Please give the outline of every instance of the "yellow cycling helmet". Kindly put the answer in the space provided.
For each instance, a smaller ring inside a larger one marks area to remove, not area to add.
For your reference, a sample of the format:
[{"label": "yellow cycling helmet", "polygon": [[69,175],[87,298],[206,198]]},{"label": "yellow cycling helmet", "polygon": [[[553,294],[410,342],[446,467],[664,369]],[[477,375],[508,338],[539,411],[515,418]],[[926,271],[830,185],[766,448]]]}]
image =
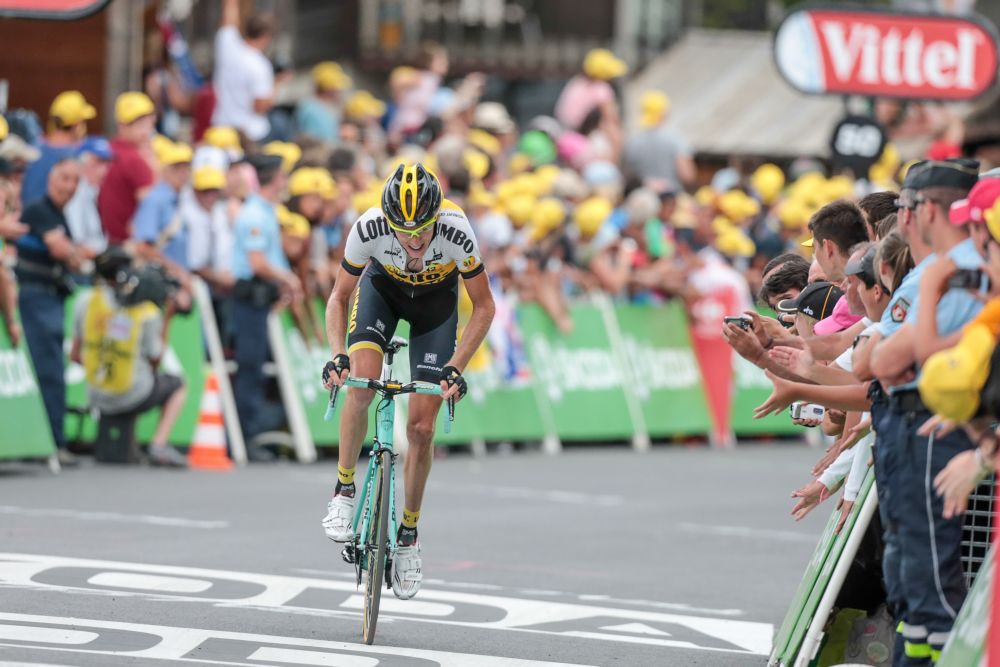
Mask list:
[{"label": "yellow cycling helmet", "polygon": [[390,227],[396,231],[416,235],[435,222],[442,203],[442,190],[437,177],[418,162],[409,166],[401,164],[387,180],[382,191],[381,207]]}]

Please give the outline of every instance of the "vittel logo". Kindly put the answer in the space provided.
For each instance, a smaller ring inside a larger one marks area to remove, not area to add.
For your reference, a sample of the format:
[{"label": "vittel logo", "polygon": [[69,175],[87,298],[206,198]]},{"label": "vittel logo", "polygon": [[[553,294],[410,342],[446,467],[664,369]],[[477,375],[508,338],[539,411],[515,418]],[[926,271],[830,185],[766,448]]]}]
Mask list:
[{"label": "vittel logo", "polygon": [[806,93],[850,94],[947,100],[971,99],[989,90],[996,81],[998,60],[995,32],[988,24],[965,18],[930,15],[897,14],[876,12],[811,9],[792,12],[780,26],[775,37],[775,61],[781,74],[792,86]]}]

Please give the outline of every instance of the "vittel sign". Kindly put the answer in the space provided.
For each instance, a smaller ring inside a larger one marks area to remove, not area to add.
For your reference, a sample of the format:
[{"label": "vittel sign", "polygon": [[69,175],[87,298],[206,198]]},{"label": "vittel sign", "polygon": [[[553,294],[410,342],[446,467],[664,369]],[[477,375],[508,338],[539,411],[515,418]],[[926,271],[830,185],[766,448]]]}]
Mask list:
[{"label": "vittel sign", "polygon": [[848,94],[936,100],[965,100],[977,97],[990,89],[997,80],[998,52],[995,27],[979,17],[966,17],[813,8],[794,11],[787,16],[776,32],[774,43],[775,62],[781,75],[796,89],[809,94]]}]

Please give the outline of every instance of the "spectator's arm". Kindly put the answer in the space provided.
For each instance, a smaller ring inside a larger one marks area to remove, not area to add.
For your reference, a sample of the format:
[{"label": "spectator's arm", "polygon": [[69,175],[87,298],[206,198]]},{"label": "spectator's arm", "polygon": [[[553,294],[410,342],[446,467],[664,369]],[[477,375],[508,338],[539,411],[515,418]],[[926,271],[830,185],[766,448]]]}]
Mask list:
[{"label": "spectator's arm", "polygon": [[240,14],[239,7],[239,0],[223,0],[222,15],[221,17],[220,28],[229,27],[239,27]]},{"label": "spectator's arm", "polygon": [[729,345],[742,357],[760,368],[771,372],[780,377],[796,381],[807,382],[810,381],[798,375],[788,368],[771,358],[762,346],[754,333],[745,330],[734,324],[723,324],[723,335]]},{"label": "spectator's arm", "polygon": [[43,235],[43,240],[51,256],[58,261],[67,265],[71,270],[78,271],[81,267],[81,263],[84,258],[77,247],[71,241],[62,228],[55,228],[50,230]]},{"label": "spectator's arm", "polygon": [[754,419],[759,419],[783,410],[797,400],[801,400],[822,405],[829,409],[833,408],[845,411],[865,411],[869,409],[870,403],[867,397],[867,384],[861,384],[841,386],[821,386],[789,381],[778,377],[770,372],[766,372],[767,377],[773,382],[774,388],[769,398],[754,410]]},{"label": "spectator's arm", "polygon": [[259,114],[264,114],[272,108],[274,104],[274,97],[272,96],[264,98],[255,98],[253,102],[254,111]]},{"label": "spectator's arm", "polygon": [[865,329],[865,324],[861,320],[843,331],[821,336],[814,336],[807,339],[807,344],[814,358],[818,361],[832,361],[849,348],[855,337]]},{"label": "spectator's arm", "polygon": [[610,250],[598,253],[591,261],[588,267],[590,271],[598,280],[600,287],[611,294],[617,294],[627,285],[631,269],[631,261],[624,261],[630,258],[620,257],[616,265],[611,265]]},{"label": "spectator's arm", "polygon": [[854,352],[852,359],[852,366],[855,377],[862,382],[868,381],[874,378],[871,368],[871,363],[872,351],[876,345],[881,339],[881,335],[876,329],[871,335],[863,337],[859,340]]},{"label": "spectator's arm", "polygon": [[944,337],[940,336],[937,321],[939,305],[948,298],[948,280],[955,272],[957,268],[951,258],[945,256],[936,260],[927,267],[921,277],[919,287],[919,307],[916,325],[921,334],[915,337],[915,355],[918,364],[923,364],[935,352],[952,347],[957,343],[961,336],[961,330]]},{"label": "spectator's arm", "polygon": [[914,326],[910,324],[904,324],[889,338],[881,341],[873,350],[872,355],[871,368],[874,375],[883,380],[883,385],[887,387],[896,384],[895,380],[906,373],[913,366],[916,361],[915,347],[917,335]]},{"label": "spectator's arm", "polygon": [[696,183],[697,177],[697,172],[695,163],[693,159],[690,155],[678,155],[675,162],[678,177],[684,187],[691,187]]}]

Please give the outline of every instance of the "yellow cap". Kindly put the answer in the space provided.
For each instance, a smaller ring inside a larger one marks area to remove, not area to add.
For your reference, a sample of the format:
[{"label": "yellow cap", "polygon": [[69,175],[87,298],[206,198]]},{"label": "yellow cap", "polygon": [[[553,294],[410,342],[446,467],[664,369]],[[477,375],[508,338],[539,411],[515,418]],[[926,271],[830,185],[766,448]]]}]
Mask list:
[{"label": "yellow cap", "polygon": [[311,229],[308,220],[300,214],[292,212],[286,207],[282,205],[276,208],[276,213],[283,232],[295,238],[305,239],[309,238]]},{"label": "yellow cap", "polygon": [[9,125],[4,116],[0,113],[0,141],[6,139],[9,133]]},{"label": "yellow cap", "polygon": [[470,190],[467,201],[470,206],[486,208],[493,208],[497,203],[497,198],[495,194],[480,185],[476,184]]},{"label": "yellow cap", "polygon": [[839,175],[826,180],[821,189],[825,204],[836,200],[853,197],[854,193],[854,181],[846,175]]},{"label": "yellow cap", "polygon": [[324,200],[331,200],[336,198],[338,194],[337,184],[335,180],[328,170],[321,168],[317,168],[321,175],[322,184],[320,193]]},{"label": "yellow cap", "polygon": [[901,162],[898,150],[893,143],[888,142],[877,162],[870,167],[869,172],[869,181],[876,184],[886,184],[890,183],[900,167]]},{"label": "yellow cap", "polygon": [[164,146],[158,155],[160,163],[164,166],[171,166],[191,163],[193,159],[193,151],[187,144],[170,142],[172,144]]},{"label": "yellow cap", "polygon": [[221,169],[211,166],[204,166],[194,170],[192,177],[192,185],[193,189],[198,191],[215,190],[221,190],[225,188],[226,184],[226,175]]},{"label": "yellow cap", "polygon": [[757,201],[750,197],[741,190],[731,190],[721,195],[717,201],[717,205],[720,211],[730,220],[734,222],[741,222],[760,213],[760,207]]},{"label": "yellow cap", "polygon": [[966,422],[975,415],[980,403],[980,395],[990,372],[990,360],[997,340],[986,325],[969,325],[965,329],[956,347],[940,351],[930,356],[922,368],[918,385],[921,397],[928,408],[937,414],[957,422]]},{"label": "yellow cap", "polygon": [[212,146],[226,150],[241,151],[242,149],[238,132],[234,128],[227,126],[211,126],[204,132],[202,140],[207,145]]},{"label": "yellow cap", "polygon": [[790,230],[799,230],[804,228],[809,219],[810,215],[809,210],[801,201],[789,199],[782,202],[778,208],[777,212],[777,216],[783,227]]},{"label": "yellow cap", "polygon": [[82,93],[76,90],[61,92],[53,101],[50,107],[49,114],[50,118],[55,117],[60,119],[63,125],[74,125],[95,118],[97,114],[95,107],[88,103]]},{"label": "yellow cap", "polygon": [[398,87],[411,85],[419,80],[419,71],[412,67],[408,66],[397,66],[390,72],[389,79],[389,86],[394,89]]},{"label": "yellow cap", "polygon": [[532,166],[532,161],[527,155],[520,153],[514,153],[508,161],[508,170],[510,174],[515,175],[529,170]]},{"label": "yellow cap", "polygon": [[491,134],[483,130],[477,129],[469,130],[468,137],[468,142],[473,146],[480,149],[489,156],[496,156],[500,154],[503,149],[499,140]]},{"label": "yellow cap", "polygon": [[717,235],[715,247],[718,251],[724,255],[731,257],[753,257],[756,252],[756,247],[753,241],[740,229],[732,226],[730,226]]},{"label": "yellow cap", "polygon": [[809,237],[808,239],[800,243],[800,246],[807,248],[813,248],[814,246],[814,239],[813,237]]},{"label": "yellow cap", "polygon": [[587,239],[595,235],[610,215],[613,209],[611,202],[604,198],[595,196],[587,199],[580,203],[574,212],[573,220],[583,237]]},{"label": "yellow cap", "polygon": [[563,204],[558,198],[548,197],[538,201],[531,216],[530,225],[530,236],[532,240],[540,240],[564,223],[566,217],[566,210]]},{"label": "yellow cap", "polygon": [[542,193],[546,195],[551,193],[559,176],[561,171],[559,167],[553,164],[549,164],[540,166],[534,170],[535,177],[541,185]]},{"label": "yellow cap", "polygon": [[505,212],[513,225],[517,228],[521,228],[530,222],[537,200],[533,195],[520,193],[514,195],[507,199],[502,201]]},{"label": "yellow cap", "polygon": [[765,204],[771,204],[777,198],[785,184],[785,179],[784,172],[776,165],[769,163],[765,163],[757,168],[751,176],[751,184],[754,189],[760,196]]},{"label": "yellow cap", "polygon": [[650,128],[659,124],[666,115],[670,107],[670,100],[666,94],[657,90],[648,90],[643,93],[640,99],[640,119],[639,123],[642,128]]},{"label": "yellow cap", "polygon": [[312,78],[316,87],[322,90],[346,90],[352,86],[352,80],[350,76],[345,73],[339,63],[332,61],[323,61],[312,68]]},{"label": "yellow cap", "polygon": [[294,197],[312,194],[318,194],[322,195],[328,188],[327,180],[333,180],[326,171],[320,168],[302,167],[294,171],[290,176],[288,184],[289,195]]},{"label": "yellow cap", "polygon": [[467,148],[463,153],[463,163],[472,178],[480,181],[486,177],[489,172],[490,166],[490,159],[481,151],[471,148]]},{"label": "yellow cap", "polygon": [[590,50],[586,56],[583,65],[583,70],[586,75],[592,78],[602,80],[611,80],[622,76],[627,73],[628,68],[625,62],[615,56],[611,51],[601,48]]},{"label": "yellow cap", "polygon": [[352,94],[348,99],[345,105],[345,112],[348,118],[357,121],[380,118],[385,114],[386,106],[384,103],[373,96],[367,90],[362,90]]},{"label": "yellow cap", "polygon": [[716,198],[716,193],[708,184],[703,186],[699,187],[694,196],[695,201],[700,205],[705,207],[714,205]]},{"label": "yellow cap", "polygon": [[275,155],[282,158],[282,170],[289,174],[302,157],[302,150],[297,144],[279,141],[273,141],[263,146],[262,152],[267,155]]},{"label": "yellow cap", "polygon": [[164,163],[162,157],[173,146],[174,142],[167,137],[157,133],[153,135],[151,142],[151,147],[155,156],[160,163]]},{"label": "yellow cap", "polygon": [[371,208],[379,206],[381,201],[381,187],[380,186],[359,192],[353,195],[352,200],[352,208],[359,214],[363,213]]},{"label": "yellow cap", "polygon": [[155,106],[150,98],[142,92],[130,91],[121,94],[117,97],[115,107],[115,117],[117,122],[124,124],[130,124],[145,116],[155,114]]}]

